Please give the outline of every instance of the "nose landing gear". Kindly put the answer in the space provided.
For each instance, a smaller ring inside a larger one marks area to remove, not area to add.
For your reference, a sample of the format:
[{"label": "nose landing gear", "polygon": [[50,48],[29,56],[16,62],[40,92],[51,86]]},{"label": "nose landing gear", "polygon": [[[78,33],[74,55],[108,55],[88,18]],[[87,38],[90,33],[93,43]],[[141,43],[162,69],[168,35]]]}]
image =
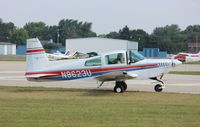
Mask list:
[{"label": "nose landing gear", "polygon": [[155,84],[154,90],[157,92],[162,92],[163,88],[163,85],[159,84],[157,84],[156,86]]},{"label": "nose landing gear", "polygon": [[[162,92],[163,88],[165,88],[164,83],[164,82],[158,79],[156,78],[158,77],[154,77],[149,79],[155,80],[159,82],[159,84],[157,84],[154,86],[154,90],[157,92]],[[162,76],[161,77],[162,79]]]}]

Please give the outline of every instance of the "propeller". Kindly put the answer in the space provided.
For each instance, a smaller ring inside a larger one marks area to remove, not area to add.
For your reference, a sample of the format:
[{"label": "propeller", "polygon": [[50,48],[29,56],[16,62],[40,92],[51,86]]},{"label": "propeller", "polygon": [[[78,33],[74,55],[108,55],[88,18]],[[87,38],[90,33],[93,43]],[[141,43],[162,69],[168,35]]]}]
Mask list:
[{"label": "propeller", "polygon": [[178,65],[182,64],[182,62],[176,59],[172,59],[172,67],[178,66]]}]

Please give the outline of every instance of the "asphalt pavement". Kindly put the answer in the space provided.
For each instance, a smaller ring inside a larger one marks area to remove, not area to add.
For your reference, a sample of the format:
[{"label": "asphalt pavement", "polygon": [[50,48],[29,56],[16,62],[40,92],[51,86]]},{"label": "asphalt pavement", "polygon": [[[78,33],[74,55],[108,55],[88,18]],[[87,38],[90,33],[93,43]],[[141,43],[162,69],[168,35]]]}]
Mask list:
[{"label": "asphalt pavement", "polygon": [[[25,86],[30,87],[28,86],[35,87],[48,87],[69,88],[73,88],[94,89],[98,89],[97,86],[100,84],[95,81],[80,80],[64,81],[44,82],[33,82],[27,81],[24,75],[26,66],[25,62],[16,62],[0,61],[0,86]],[[200,94],[200,76],[184,75],[166,74],[163,79],[165,83],[166,88],[162,91],[164,92],[183,93],[185,93]],[[130,80],[126,81],[126,82],[128,86],[128,91],[154,91],[154,87],[156,83],[155,81],[146,79],[147,80],[136,79],[132,79],[134,80]],[[173,70],[180,71],[188,70],[193,71],[200,71],[200,65],[182,65],[178,67],[173,69]],[[99,89],[103,89],[112,90],[115,84],[115,82],[107,82],[100,88]]]}]

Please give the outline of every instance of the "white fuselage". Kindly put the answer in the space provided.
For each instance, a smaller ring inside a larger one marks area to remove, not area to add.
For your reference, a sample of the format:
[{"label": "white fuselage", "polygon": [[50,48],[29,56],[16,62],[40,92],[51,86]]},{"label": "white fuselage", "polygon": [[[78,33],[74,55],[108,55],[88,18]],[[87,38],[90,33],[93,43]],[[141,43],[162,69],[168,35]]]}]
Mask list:
[{"label": "white fuselage", "polygon": [[27,62],[26,77],[29,79],[36,79],[37,82],[39,78],[40,79],[53,80],[68,80],[81,79],[92,78],[101,81],[112,81],[125,80],[133,78],[152,78],[160,76],[165,74],[168,72],[169,68],[178,65],[182,63],[178,60],[164,59],[146,59],[135,51],[125,51],[123,50],[119,51],[115,51],[103,54],[93,57],[81,59],[70,59],[66,60],[50,61],[47,56],[39,40],[37,39],[29,39],[27,42]]},{"label": "white fuselage", "polygon": [[129,63],[110,65],[106,65],[105,61],[103,60],[104,56],[104,55],[100,58],[102,58],[101,63],[102,61],[101,66],[93,66],[89,67],[85,66],[86,61],[91,60],[89,59],[94,59],[95,57],[84,59],[76,59],[66,60],[54,61],[50,61],[46,64],[46,68],[42,68],[36,71],[27,71],[26,75],[29,77],[36,75],[41,74],[41,78],[63,80],[69,80],[87,78],[93,78],[113,72],[126,72],[133,73],[137,75],[137,78],[148,78],[157,77],[167,73],[172,66],[175,65],[180,64],[179,61],[168,59],[146,59],[133,63],[127,64]]}]

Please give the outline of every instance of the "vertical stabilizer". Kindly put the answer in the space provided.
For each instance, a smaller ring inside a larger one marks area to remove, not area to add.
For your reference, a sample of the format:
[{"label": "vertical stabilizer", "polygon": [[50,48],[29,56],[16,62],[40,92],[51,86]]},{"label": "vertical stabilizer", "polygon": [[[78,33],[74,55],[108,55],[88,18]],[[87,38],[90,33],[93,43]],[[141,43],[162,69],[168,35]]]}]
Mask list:
[{"label": "vertical stabilizer", "polygon": [[45,70],[45,67],[46,69],[49,61],[46,54],[44,49],[41,44],[41,43],[38,38],[34,38],[32,39],[28,39],[27,42],[26,59],[27,69],[26,67],[26,72],[34,72],[41,71]]}]

